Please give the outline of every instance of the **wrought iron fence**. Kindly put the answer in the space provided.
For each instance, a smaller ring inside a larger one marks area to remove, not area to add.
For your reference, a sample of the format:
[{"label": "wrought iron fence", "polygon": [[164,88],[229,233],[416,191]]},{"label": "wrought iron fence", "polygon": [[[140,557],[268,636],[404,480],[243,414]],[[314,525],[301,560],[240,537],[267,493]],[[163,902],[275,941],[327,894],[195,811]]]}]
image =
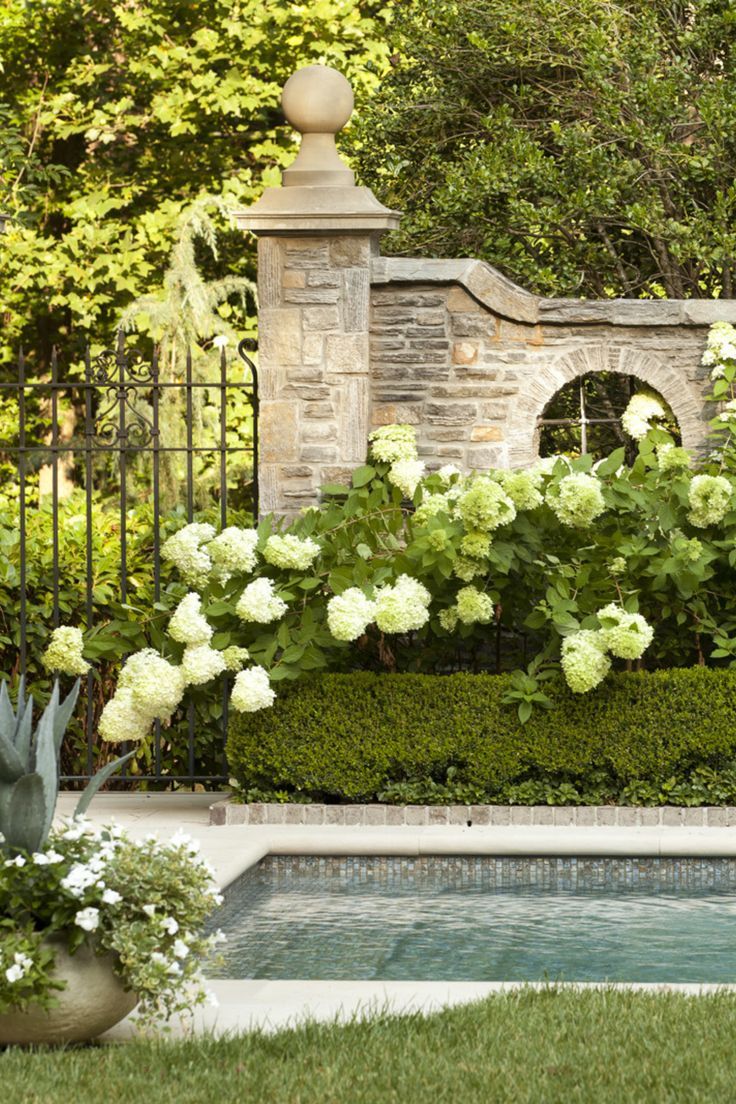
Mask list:
[{"label": "wrought iron fence", "polygon": [[[20,354],[16,379],[0,379],[0,512],[6,516],[0,530],[0,669],[5,677],[29,676],[29,682],[44,688],[38,653],[52,626],[78,624],[101,660],[89,674],[76,727],[62,750],[62,781],[72,786],[90,776],[102,751],[96,738],[97,719],[119,660],[138,646],[145,601],[164,618],[170,577],[160,551],[166,536],[186,522],[205,519],[221,525],[250,523],[258,514],[258,399],[256,367],[249,355],[256,342],[241,340],[237,357],[187,352],[180,372],[160,363],[158,353],[127,348],[121,333],[114,348],[91,357],[63,376],[55,352],[46,371],[39,371]],[[219,708],[205,707],[204,722],[193,703],[173,731],[156,725],[147,759],[133,767],[136,782],[149,785],[178,783],[215,785],[227,778],[224,756],[228,690],[225,686]],[[119,780],[130,786],[130,772]]]}]

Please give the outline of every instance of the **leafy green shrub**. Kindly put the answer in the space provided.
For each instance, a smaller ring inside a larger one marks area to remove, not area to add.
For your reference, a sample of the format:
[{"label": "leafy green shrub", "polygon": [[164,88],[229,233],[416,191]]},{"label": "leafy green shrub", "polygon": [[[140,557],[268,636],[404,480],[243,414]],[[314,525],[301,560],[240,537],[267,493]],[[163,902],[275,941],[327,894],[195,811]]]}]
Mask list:
[{"label": "leafy green shrub", "polygon": [[[368,801],[393,785],[421,779],[453,782],[492,795],[539,775],[562,775],[571,783],[604,769],[618,790],[634,782],[660,788],[670,777],[704,763],[722,764],[736,756],[736,671],[695,668],[612,674],[596,695],[576,696],[559,680],[549,710],[535,711],[524,725],[503,702],[510,676],[459,674],[443,676],[425,675],[325,674],[282,690],[271,709],[232,718],[228,746],[231,775],[244,790],[254,787],[304,793],[329,800]],[[657,803],[649,790],[641,803]]]}]

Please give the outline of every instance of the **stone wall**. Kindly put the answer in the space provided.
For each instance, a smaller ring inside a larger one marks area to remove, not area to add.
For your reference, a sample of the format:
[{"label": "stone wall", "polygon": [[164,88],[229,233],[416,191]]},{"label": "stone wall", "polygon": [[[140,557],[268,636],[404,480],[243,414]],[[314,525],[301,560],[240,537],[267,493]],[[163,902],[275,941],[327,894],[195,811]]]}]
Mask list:
[{"label": "stone wall", "polygon": [[371,425],[406,422],[416,425],[422,456],[431,468],[451,461],[465,468],[514,467],[530,464],[537,455],[537,421],[556,392],[571,380],[587,372],[613,371],[632,375],[660,392],[675,412],[686,447],[698,449],[705,445],[706,423],[712,412],[703,403],[710,381],[700,362],[709,325],[717,319],[736,320],[735,302],[613,300],[609,301],[543,300],[527,294],[481,262],[375,258],[371,278]]},{"label": "stone wall", "polygon": [[416,426],[421,455],[430,469],[451,462],[468,469],[526,466],[537,457],[537,422],[550,400],[568,382],[588,372],[611,371],[632,375],[662,393],[677,418],[686,448],[704,447],[710,410],[703,401],[711,381],[700,363],[709,325],[720,318],[736,323],[736,301],[542,300],[522,290],[481,261],[381,258],[374,233],[262,235],[259,242],[261,450],[260,475],[262,509],[288,515],[315,501],[321,483],[348,480],[351,469],[364,460],[370,427],[404,421]]}]

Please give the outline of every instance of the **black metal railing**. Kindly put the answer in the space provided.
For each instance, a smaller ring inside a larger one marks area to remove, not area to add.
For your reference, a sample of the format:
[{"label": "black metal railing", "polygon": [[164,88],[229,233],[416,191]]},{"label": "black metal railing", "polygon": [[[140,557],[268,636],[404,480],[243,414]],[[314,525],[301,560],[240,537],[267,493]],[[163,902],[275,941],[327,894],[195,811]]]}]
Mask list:
[{"label": "black metal railing", "polygon": [[[113,673],[127,651],[137,650],[141,618],[155,624],[146,602],[165,619],[161,601],[172,578],[160,555],[164,538],[187,521],[206,520],[218,525],[252,524],[258,513],[258,400],[256,368],[248,353],[256,347],[252,340],[241,341],[236,357],[187,351],[180,366],[161,365],[159,353],[128,349],[121,333],[114,349],[90,356],[62,376],[56,352],[43,372],[19,355],[16,379],[0,378],[0,570],[0,670],[5,677],[28,676],[29,685],[44,685],[39,652],[50,628],[65,624],[79,625],[101,658],[86,678],[86,692],[74,732],[62,752],[63,781],[74,785],[93,773],[101,749],[95,733],[100,710],[112,687]],[[174,733],[156,726],[147,760],[135,767],[137,783],[215,784],[227,778],[223,752],[227,723],[227,687],[217,717],[209,707],[204,731],[193,702]],[[121,781],[131,785],[130,772]]]}]

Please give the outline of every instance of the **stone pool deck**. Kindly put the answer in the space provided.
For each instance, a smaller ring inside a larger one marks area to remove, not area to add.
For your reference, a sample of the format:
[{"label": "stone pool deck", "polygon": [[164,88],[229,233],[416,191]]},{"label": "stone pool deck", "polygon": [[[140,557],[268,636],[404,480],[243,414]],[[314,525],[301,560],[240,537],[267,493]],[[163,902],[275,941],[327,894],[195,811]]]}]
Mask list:
[{"label": "stone pool deck", "polygon": [[[398,855],[439,854],[665,856],[701,856],[736,857],[736,829],[708,819],[702,809],[677,811],[702,814],[700,821],[659,819],[655,824],[582,822],[471,823],[452,821],[391,824],[287,823],[211,823],[210,806],[218,803],[217,794],[120,794],[99,794],[89,812],[97,822],[117,821],[137,837],[155,831],[164,839],[183,829],[201,842],[202,853],[213,865],[222,888],[267,854]],[[191,1026],[178,1020],[170,1025],[174,1034],[243,1032],[252,1029],[274,1030],[308,1019],[347,1020],[389,1009],[395,1013],[429,1012],[451,1004],[464,1003],[521,987],[517,982],[455,982],[295,981],[215,980],[209,983],[220,1006],[196,1011]],[[125,1041],[136,1033],[132,1022],[127,1019],[103,1037],[109,1041]],[[715,985],[636,985],[632,988],[673,989],[693,993],[713,991]],[[59,803],[59,815],[71,814],[76,795],[62,794]],[[563,812],[591,812],[566,808]]]}]

